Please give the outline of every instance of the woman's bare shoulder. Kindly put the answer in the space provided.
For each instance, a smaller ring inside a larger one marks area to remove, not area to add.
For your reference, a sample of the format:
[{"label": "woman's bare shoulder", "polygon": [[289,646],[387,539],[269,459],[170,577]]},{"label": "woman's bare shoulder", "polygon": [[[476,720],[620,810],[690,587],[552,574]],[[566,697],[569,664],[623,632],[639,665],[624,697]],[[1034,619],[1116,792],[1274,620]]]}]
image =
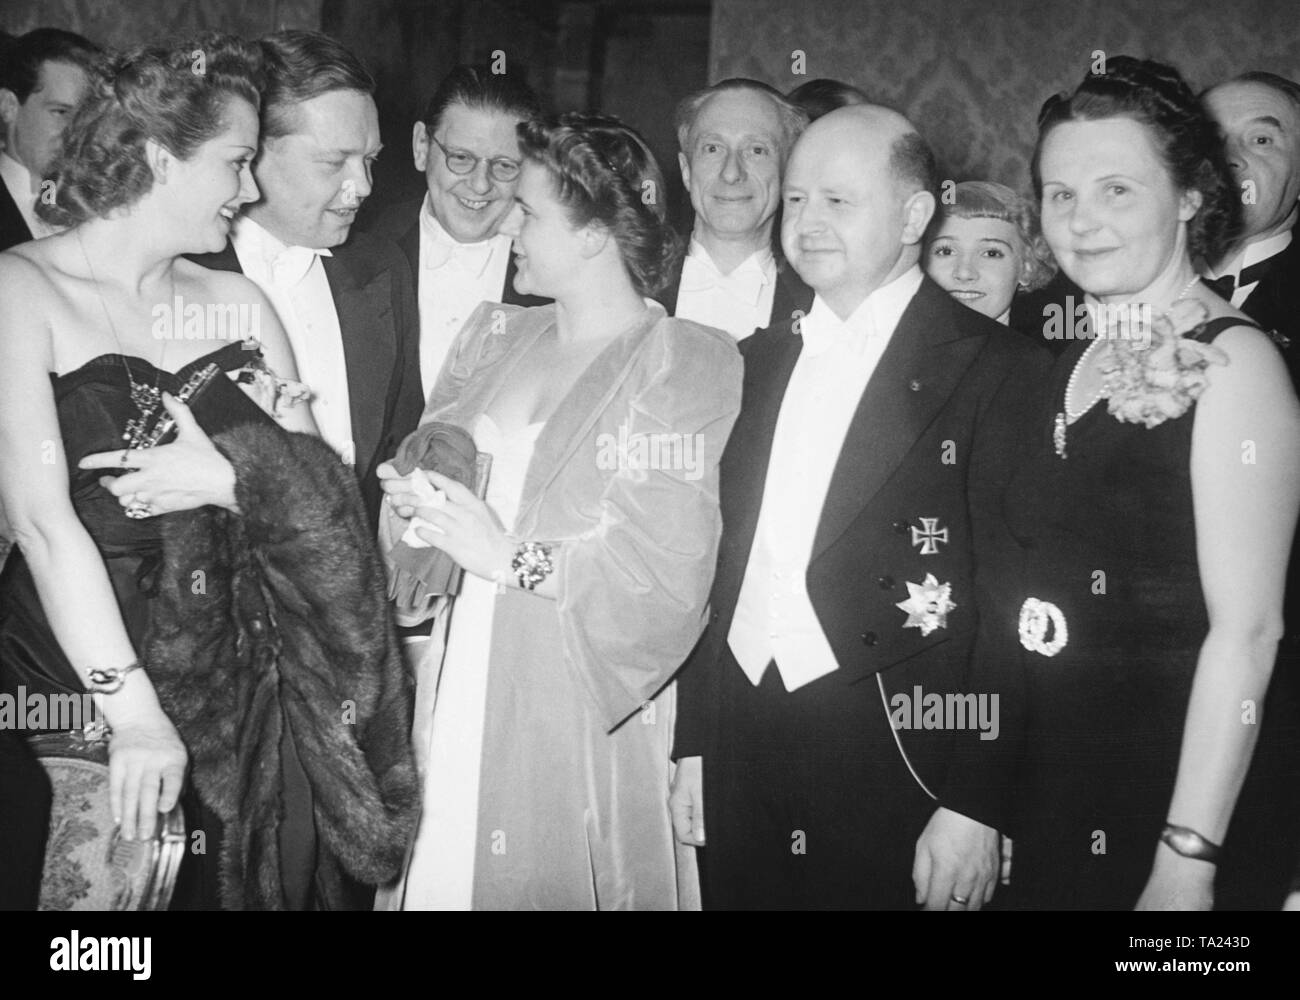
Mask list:
[{"label": "woman's bare shoulder", "polygon": [[59,242],[63,237],[55,236],[46,239],[20,244],[0,253],[0,285],[20,284],[24,285],[23,299],[30,300],[31,294],[51,290],[58,276],[65,272]]},{"label": "woman's bare shoulder", "polygon": [[191,290],[191,294],[212,303],[240,305],[266,302],[265,295],[255,283],[240,272],[219,270],[206,267],[182,257],[175,261],[175,271],[178,285],[182,284]]}]

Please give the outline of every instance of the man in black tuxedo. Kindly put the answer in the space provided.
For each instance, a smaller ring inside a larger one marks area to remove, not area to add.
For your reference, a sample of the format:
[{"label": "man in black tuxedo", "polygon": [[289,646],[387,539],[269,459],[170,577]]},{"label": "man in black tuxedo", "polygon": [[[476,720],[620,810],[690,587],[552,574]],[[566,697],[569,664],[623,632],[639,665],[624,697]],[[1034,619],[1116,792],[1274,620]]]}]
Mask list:
[{"label": "man in black tuxedo", "polygon": [[211,268],[243,272],[268,294],[289,336],[302,380],[313,390],[312,412],[323,437],[357,473],[369,516],[377,524],[381,493],[375,469],[394,454],[403,437],[417,426],[423,402],[418,376],[416,300],[408,266],[395,244],[375,236],[349,233],[359,206],[371,191],[371,166],[381,147],[373,79],[352,53],[322,33],[284,30],[260,40],[267,59],[268,83],[262,106],[262,147],[253,169],[262,197],[235,221],[230,242],[221,254],[195,255],[194,260]]},{"label": "man in black tuxedo", "polygon": [[420,121],[413,127],[412,148],[415,167],[426,177],[427,193],[422,199],[393,206],[373,221],[372,230],[394,241],[406,255],[416,279],[420,321],[420,371],[424,397],[429,394],[455,336],[479,303],[488,301],[527,306],[543,305],[551,300],[517,293],[514,287],[515,262],[511,252],[512,238],[498,230],[511,209],[520,169],[516,125],[541,114],[540,102],[524,80],[511,72],[493,73],[489,68],[463,65],[455,67],[435,90]]},{"label": "man in black tuxedo", "polygon": [[1219,124],[1224,135],[1230,167],[1242,192],[1243,233],[1222,260],[1212,262],[1205,279],[1224,297],[1266,329],[1274,332],[1295,384],[1300,392],[1300,242],[1294,236],[1300,209],[1300,85],[1272,73],[1252,72],[1213,87],[1204,97],[1206,108]]},{"label": "man in black tuxedo", "polygon": [[9,42],[0,61],[0,120],[4,124],[5,144],[0,154],[0,250],[53,233],[54,229],[35,215],[35,206],[41,194],[41,182],[59,148],[62,132],[89,84],[88,71],[100,50],[81,35],[53,28],[39,28]]},{"label": "man in black tuxedo", "polygon": [[804,315],[811,306],[813,293],[788,264],[777,260],[772,247],[773,227],[780,204],[781,174],[792,146],[807,123],[807,114],[774,89],[758,81],[734,77],[688,96],[679,105],[676,112],[680,170],[696,216],[686,257],[658,300],[670,314],[726,330],[739,341],[760,329]]},{"label": "man in black tuxedo", "polygon": [[703,887],[708,905],[720,908],[979,908],[997,879],[1001,789],[990,790],[982,774],[999,745],[998,702],[965,699],[982,579],[981,547],[995,536],[997,491],[1011,473],[1010,440],[1049,357],[1023,337],[957,303],[919,270],[920,240],[936,204],[934,156],[908,121],[889,109],[865,104],[833,111],[811,125],[794,147],[784,185],[783,248],[817,298],[797,326],[785,320],[741,343],[745,364],[744,404],[721,464],[722,541],[707,630],[678,677],[677,772],[671,802],[679,840],[708,847]]}]

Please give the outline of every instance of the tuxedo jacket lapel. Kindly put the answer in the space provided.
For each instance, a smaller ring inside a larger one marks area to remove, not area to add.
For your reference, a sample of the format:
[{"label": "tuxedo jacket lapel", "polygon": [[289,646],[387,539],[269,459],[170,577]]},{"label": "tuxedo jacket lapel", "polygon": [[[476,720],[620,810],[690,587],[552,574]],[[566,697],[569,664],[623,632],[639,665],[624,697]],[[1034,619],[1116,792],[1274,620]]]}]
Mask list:
[{"label": "tuxedo jacket lapel", "polygon": [[[384,434],[387,407],[375,402],[388,399],[390,375],[396,362],[396,336],[392,314],[392,274],[386,269],[370,275],[360,274],[343,249],[322,260],[334,302],[344,348],[356,465],[359,475],[367,474]],[[210,269],[243,273],[232,242],[228,241],[224,250],[218,253],[187,255],[193,261]]]},{"label": "tuxedo jacket lapel", "polygon": [[[986,339],[982,336],[954,335],[945,307],[948,295],[926,278],[904,313],[864,392],[844,440],[823,507],[811,557],[815,559],[843,533],[898,468],[915,443],[952,394]],[[931,459],[937,463],[944,457],[936,453]]]},{"label": "tuxedo jacket lapel", "polygon": [[683,262],[679,261],[671,276],[669,285],[654,297],[664,308],[668,316],[675,316],[676,305],[679,293],[682,273]]},{"label": "tuxedo jacket lapel", "polygon": [[417,289],[420,272],[420,249],[418,208],[411,225],[396,242],[399,247],[408,260],[412,274],[416,281]]},{"label": "tuxedo jacket lapel", "polygon": [[743,340],[741,347],[745,360],[742,407],[721,462],[721,498],[724,529],[713,608],[728,614],[737,598],[750,553],[761,508],[776,424],[788,383],[802,348],[802,338],[792,332],[792,323],[786,322]]},{"label": "tuxedo jacket lapel", "polygon": [[386,270],[369,275],[358,274],[351,262],[337,254],[322,259],[333,296],[344,350],[355,457],[358,472],[367,472],[383,437],[385,408],[377,402],[386,399],[397,350],[392,313],[392,275]]},{"label": "tuxedo jacket lapel", "polygon": [[17,204],[4,183],[0,180],[0,251],[31,240],[32,234]]},{"label": "tuxedo jacket lapel", "polygon": [[[814,295],[813,291],[802,281],[789,265],[785,264],[777,267],[771,313],[766,326],[775,327],[790,323],[797,312],[804,314],[810,309]],[[683,263],[679,263],[673,274],[669,285],[655,297],[670,316],[674,316],[680,289]]]},{"label": "tuxedo jacket lapel", "polygon": [[771,314],[768,325],[774,326],[794,320],[796,312],[805,316],[810,309],[814,296],[813,292],[798,276],[787,262],[778,266]]}]

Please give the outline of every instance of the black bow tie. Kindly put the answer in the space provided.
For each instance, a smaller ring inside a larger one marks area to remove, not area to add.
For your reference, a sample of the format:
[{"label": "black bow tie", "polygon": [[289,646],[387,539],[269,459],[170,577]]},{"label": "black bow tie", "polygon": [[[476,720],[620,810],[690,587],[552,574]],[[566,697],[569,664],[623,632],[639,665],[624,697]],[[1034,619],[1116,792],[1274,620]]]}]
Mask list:
[{"label": "black bow tie", "polygon": [[1261,280],[1271,271],[1277,255],[1246,267],[1242,270],[1239,279],[1234,280],[1234,276],[1230,273],[1217,278],[1202,277],[1203,283],[1226,301],[1231,301],[1232,296],[1236,289],[1256,283]]},{"label": "black bow tie", "polygon": [[1202,277],[1202,282],[1219,296],[1226,301],[1230,301],[1236,286],[1234,275],[1230,273],[1217,278]]}]

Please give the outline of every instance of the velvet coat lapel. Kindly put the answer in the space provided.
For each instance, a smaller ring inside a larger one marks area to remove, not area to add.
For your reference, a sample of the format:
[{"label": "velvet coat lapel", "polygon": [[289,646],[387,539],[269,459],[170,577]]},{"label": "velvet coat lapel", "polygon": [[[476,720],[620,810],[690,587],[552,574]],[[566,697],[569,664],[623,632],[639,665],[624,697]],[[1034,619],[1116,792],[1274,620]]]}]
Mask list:
[{"label": "velvet coat lapel", "polygon": [[[657,309],[648,310],[643,319],[617,337],[600,353],[559,404],[538,437],[524,483],[516,522],[518,534],[526,534],[536,523],[539,505],[545,492],[578,448],[589,442],[592,429],[630,375],[647,342],[647,336],[663,314]],[[421,422],[436,419],[465,426],[469,417],[487,411],[490,403],[530,347],[555,323],[555,309],[546,308],[515,314],[506,334],[494,335],[506,338],[499,357],[482,376],[471,381],[452,403],[426,415]]]}]

